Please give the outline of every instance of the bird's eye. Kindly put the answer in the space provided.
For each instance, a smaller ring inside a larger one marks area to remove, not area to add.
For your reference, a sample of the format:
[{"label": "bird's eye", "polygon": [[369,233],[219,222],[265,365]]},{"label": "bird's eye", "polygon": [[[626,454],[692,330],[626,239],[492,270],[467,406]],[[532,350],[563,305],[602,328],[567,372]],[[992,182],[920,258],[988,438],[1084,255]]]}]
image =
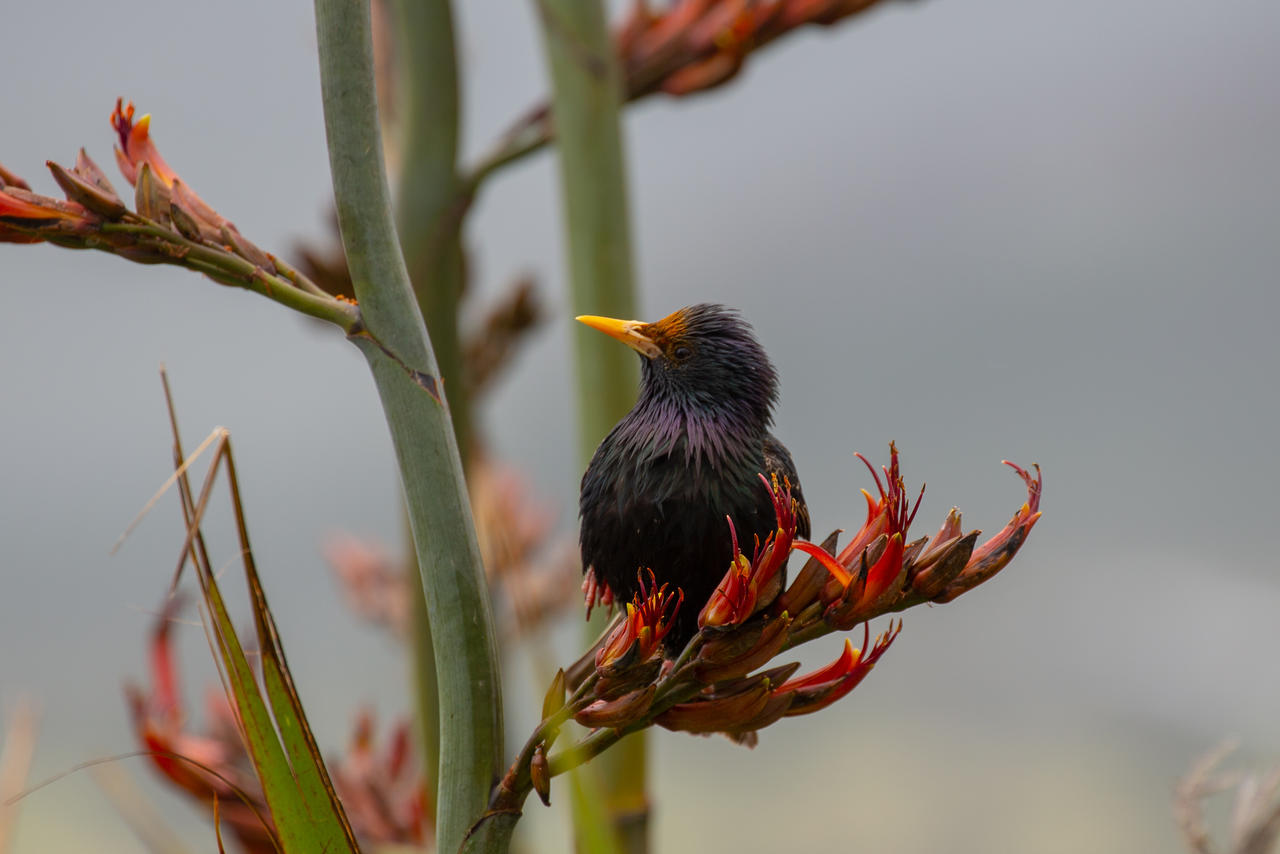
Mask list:
[{"label": "bird's eye", "polygon": [[676,347],[673,353],[674,358],[678,360],[683,360],[688,358],[693,353],[689,347],[681,345],[681,346]]}]

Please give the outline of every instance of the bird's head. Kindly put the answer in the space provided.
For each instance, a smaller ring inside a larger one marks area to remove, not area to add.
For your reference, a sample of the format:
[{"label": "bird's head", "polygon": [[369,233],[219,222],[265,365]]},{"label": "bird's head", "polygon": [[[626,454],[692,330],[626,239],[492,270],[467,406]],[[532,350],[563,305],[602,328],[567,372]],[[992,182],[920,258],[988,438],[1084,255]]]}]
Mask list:
[{"label": "bird's head", "polygon": [[593,316],[579,316],[577,320],[627,344],[641,355],[643,376],[642,403],[647,399],[708,411],[729,411],[766,424],[777,395],[777,374],[748,324],[737,312],[722,305],[702,304],[682,308],[653,323]]}]

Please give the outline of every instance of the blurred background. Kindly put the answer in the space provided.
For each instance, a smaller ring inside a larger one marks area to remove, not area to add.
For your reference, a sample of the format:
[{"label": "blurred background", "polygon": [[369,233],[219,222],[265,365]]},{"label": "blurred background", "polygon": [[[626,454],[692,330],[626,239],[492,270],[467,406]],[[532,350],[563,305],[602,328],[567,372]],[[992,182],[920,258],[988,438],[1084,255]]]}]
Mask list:
[{"label": "blurred background", "polygon": [[[753,57],[741,78],[712,94],[678,101],[658,96],[628,109],[626,127],[643,318],[701,300],[734,304],[754,325],[783,377],[777,431],[795,454],[818,533],[859,523],[867,478],[853,451],[881,460],[896,439],[909,487],[928,481],[918,532],[929,534],[954,503],[969,526],[995,533],[1025,498],[1002,458],[1045,467],[1044,518],[1011,569],[951,606],[911,611],[899,642],[854,696],[818,716],[788,720],[763,733],[757,750],[661,731],[654,740],[657,851],[1148,852],[1183,850],[1170,808],[1173,786],[1194,760],[1229,735],[1241,738],[1240,764],[1272,765],[1280,756],[1275,510],[1280,239],[1280,7],[1273,2],[935,0],[891,5],[830,30],[806,30]],[[178,270],[141,267],[98,254],[0,245],[0,291],[12,313],[0,338],[0,715],[32,697],[43,715],[32,782],[135,748],[120,687],[145,675],[145,641],[182,543],[172,496],[112,558],[109,547],[171,470],[158,364],[167,363],[189,445],[220,423],[232,429],[258,564],[272,598],[291,662],[322,745],[339,750],[362,703],[388,718],[408,710],[405,659],[392,641],[350,616],[320,550],[340,530],[400,548],[399,490],[385,426],[363,360],[342,338],[267,301]],[[136,101],[168,161],[259,246],[287,255],[298,240],[326,240],[329,187],[310,6],[228,0],[213,14],[204,6],[124,0],[108,5],[11,4],[4,12],[7,83],[0,88],[0,162],[51,194],[45,159],[68,163],[82,144],[115,179],[107,117],[117,95]],[[545,151],[500,174],[481,195],[466,238],[481,299],[525,272],[537,277],[553,315],[482,409],[483,425],[499,458],[523,470],[573,539],[578,477],[557,176]],[[547,88],[530,3],[458,2],[467,152],[477,154]],[[83,771],[34,792],[23,801],[17,853],[142,850]],[[518,648],[505,660],[513,735],[523,741],[541,697],[531,658]],[[124,760],[201,852],[217,848],[198,811],[158,787],[145,761]],[[193,707],[216,678],[199,628],[183,630],[183,677]],[[526,824],[539,851],[567,850],[563,814],[531,806]],[[577,614],[552,640],[560,660],[572,658]],[[806,664],[831,658],[836,638],[806,649]]]}]

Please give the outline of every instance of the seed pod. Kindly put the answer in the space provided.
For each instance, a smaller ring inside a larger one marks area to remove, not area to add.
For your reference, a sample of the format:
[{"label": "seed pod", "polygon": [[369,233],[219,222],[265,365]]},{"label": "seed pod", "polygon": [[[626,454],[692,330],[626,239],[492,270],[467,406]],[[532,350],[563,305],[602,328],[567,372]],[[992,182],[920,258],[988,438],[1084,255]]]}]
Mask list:
[{"label": "seed pod", "polygon": [[535,749],[530,765],[530,775],[532,783],[534,789],[545,806],[550,806],[550,778],[548,762],[543,744],[539,744]]}]

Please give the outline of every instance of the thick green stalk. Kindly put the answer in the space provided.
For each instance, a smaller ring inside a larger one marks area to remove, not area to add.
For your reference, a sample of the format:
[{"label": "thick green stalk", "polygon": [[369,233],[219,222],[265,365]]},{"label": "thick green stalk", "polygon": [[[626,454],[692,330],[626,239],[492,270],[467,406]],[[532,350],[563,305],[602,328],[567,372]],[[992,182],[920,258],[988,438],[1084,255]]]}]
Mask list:
[{"label": "thick green stalk", "polygon": [[[395,446],[433,634],[441,704],[441,752],[438,775],[437,851],[456,852],[469,824],[482,813],[501,766],[502,720],[495,632],[460,459],[446,404],[430,396],[392,359],[366,339],[354,338],[370,363]],[[430,375],[439,375],[433,351],[415,303],[393,223],[377,117],[368,3],[357,0],[315,0],[324,113],[336,207],[352,280],[365,323],[374,336],[405,363]]]},{"label": "thick green stalk", "polygon": [[[636,316],[628,196],[620,123],[620,74],[600,0],[538,0],[544,45],[551,73],[573,307],[575,312],[627,318]],[[575,325],[574,336],[579,397],[581,462],[585,465],[599,442],[633,404],[638,377],[636,357],[630,350],[586,327]]]},{"label": "thick green stalk", "polygon": [[[420,755],[425,777],[433,794],[440,786],[440,780],[434,777],[439,765],[440,753],[440,703],[438,678],[435,665],[434,648],[425,591],[422,585],[410,585],[409,658],[415,696],[416,722],[421,741]],[[404,530],[408,554],[417,554],[411,528],[406,516]]]},{"label": "thick green stalk", "polygon": [[[607,27],[603,5],[599,0],[537,0],[542,36],[552,80],[552,111],[556,127],[574,313],[634,318],[635,306],[627,183],[619,116],[622,88],[621,75]],[[634,402],[638,367],[633,352],[596,332],[575,324],[574,335],[578,385],[581,461],[585,467],[599,441]],[[646,753],[643,733],[622,742],[587,770],[598,776],[603,787],[605,806],[624,852],[647,851]]]},{"label": "thick green stalk", "polygon": [[[459,105],[458,76],[450,0],[392,0],[388,5],[395,63],[392,86],[396,100],[394,130],[398,135],[400,165],[395,188],[396,224],[413,291],[427,326],[442,378],[450,392],[449,402],[454,430],[464,467],[470,462],[471,432],[469,399],[462,377],[462,360],[458,321],[458,303],[464,274],[459,229],[462,210],[458,210],[457,171]],[[410,651],[424,764],[429,768],[438,760],[440,749],[438,683],[434,668],[433,643],[426,604],[419,592],[412,601]],[[437,790],[441,781],[432,780]]]},{"label": "thick green stalk", "polygon": [[458,308],[465,276],[460,229],[470,198],[461,191],[457,168],[459,113],[458,69],[455,52],[452,9],[449,0],[393,0],[389,4],[395,41],[396,72],[394,82],[401,162],[395,190],[396,221],[405,260],[418,304],[428,327],[442,377],[453,393],[450,397],[452,417],[464,464],[468,464],[471,441],[470,405],[462,382],[463,360],[458,324]]}]

